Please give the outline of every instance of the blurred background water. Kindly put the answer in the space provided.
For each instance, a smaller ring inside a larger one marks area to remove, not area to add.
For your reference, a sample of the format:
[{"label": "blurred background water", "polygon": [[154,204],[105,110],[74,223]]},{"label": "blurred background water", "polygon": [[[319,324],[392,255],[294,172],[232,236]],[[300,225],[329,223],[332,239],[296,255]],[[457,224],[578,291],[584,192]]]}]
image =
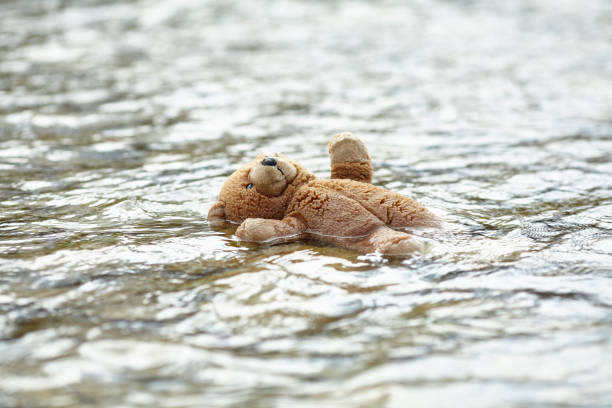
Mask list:
[{"label": "blurred background water", "polygon": [[[2,0],[0,8],[0,407],[308,407],[449,406],[496,407],[611,406],[612,397],[612,3],[606,0],[416,1],[221,1],[167,0],[132,1]],[[333,133],[350,130],[367,142],[374,160],[375,183],[418,199],[447,222],[443,230],[426,235],[434,244],[430,254],[404,259],[365,256],[311,242],[266,247],[238,243],[231,229],[211,230],[205,216],[226,177],[261,150],[286,153],[323,178],[330,172],[325,144]]]}]

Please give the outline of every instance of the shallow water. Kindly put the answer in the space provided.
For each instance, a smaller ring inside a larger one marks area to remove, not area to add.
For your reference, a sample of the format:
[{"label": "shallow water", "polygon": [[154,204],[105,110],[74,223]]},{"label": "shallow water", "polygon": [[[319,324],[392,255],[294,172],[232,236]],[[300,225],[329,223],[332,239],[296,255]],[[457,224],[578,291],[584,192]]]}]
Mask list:
[{"label": "shallow water", "polygon": [[[249,2],[155,0],[144,2],[70,1],[0,1],[0,405],[6,407],[131,406],[181,407],[220,406],[364,407],[449,406],[608,406],[612,403],[612,4],[607,1],[419,1]],[[231,227],[211,230],[205,217],[227,175],[260,151],[279,151],[292,157],[323,178],[329,173],[326,143],[332,134],[349,129],[365,140],[375,161],[375,183],[418,199],[446,222],[444,230],[424,234],[433,244],[429,254],[402,259],[366,256],[312,242],[271,246],[238,243]]]}]

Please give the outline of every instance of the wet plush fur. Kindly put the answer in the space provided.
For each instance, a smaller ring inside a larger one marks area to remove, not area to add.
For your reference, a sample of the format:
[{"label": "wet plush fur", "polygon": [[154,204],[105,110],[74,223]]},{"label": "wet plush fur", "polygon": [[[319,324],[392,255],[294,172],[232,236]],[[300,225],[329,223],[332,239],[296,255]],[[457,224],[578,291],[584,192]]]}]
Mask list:
[{"label": "wet plush fur", "polygon": [[[378,251],[387,254],[405,254],[421,249],[422,244],[405,232],[397,231],[392,228],[438,226],[438,220],[434,215],[414,200],[383,188],[371,185],[372,169],[370,157],[363,143],[350,133],[335,135],[329,144],[332,180],[316,180],[314,175],[297,163],[283,156],[274,155],[277,166],[263,167],[264,154],[231,175],[222,188],[218,202],[209,210],[209,219],[211,223],[226,221],[241,223],[236,233],[243,240],[259,242],[274,241],[288,241],[314,237],[320,240],[362,252]],[[279,189],[269,190],[265,178],[260,174],[270,174],[270,183],[279,183],[287,172],[290,168],[292,177],[277,196],[271,196]]]}]

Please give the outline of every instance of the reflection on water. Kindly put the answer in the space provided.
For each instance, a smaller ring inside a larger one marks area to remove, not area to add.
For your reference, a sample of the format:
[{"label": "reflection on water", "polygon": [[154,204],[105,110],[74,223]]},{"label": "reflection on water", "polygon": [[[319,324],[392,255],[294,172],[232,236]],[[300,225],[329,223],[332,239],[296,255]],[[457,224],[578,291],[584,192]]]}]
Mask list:
[{"label": "reflection on water", "polygon": [[[8,0],[0,4],[0,403],[6,407],[131,406],[360,406],[443,406],[461,398],[473,406],[611,406],[612,356],[612,101],[612,5],[604,0],[584,2],[521,1],[509,2],[398,1],[270,2],[179,1],[117,2],[90,1],[22,2]],[[426,256],[403,259],[366,256],[312,242],[264,247],[236,242],[233,228],[211,230],[205,216],[226,176],[260,150],[284,152],[323,178],[328,174],[327,142],[332,133],[349,129],[366,140],[375,162],[375,183],[416,198],[446,220],[445,230],[426,234],[435,244]]]}]

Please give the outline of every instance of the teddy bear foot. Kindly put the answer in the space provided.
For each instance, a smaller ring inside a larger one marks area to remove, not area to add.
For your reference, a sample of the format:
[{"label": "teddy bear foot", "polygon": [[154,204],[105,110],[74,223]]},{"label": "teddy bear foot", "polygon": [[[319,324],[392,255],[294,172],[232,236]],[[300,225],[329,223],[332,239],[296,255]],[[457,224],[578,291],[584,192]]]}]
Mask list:
[{"label": "teddy bear foot", "polygon": [[366,245],[370,245],[367,252],[378,252],[385,255],[406,255],[418,252],[424,253],[426,249],[425,244],[406,233],[394,230],[385,226],[379,228],[370,235],[367,239]]},{"label": "teddy bear foot", "polygon": [[361,162],[372,161],[366,147],[362,141],[351,133],[349,132],[343,132],[333,136],[328,145],[328,149],[331,159],[332,164],[337,163]]},{"label": "teddy bear foot", "polygon": [[416,252],[420,253],[424,253],[426,250],[426,245],[423,243],[411,237],[408,237],[381,247],[378,250],[381,254],[395,256],[401,256],[411,254]]},{"label": "teddy bear foot", "polygon": [[328,145],[328,149],[331,160],[331,179],[351,179],[357,181],[370,183],[372,178],[373,171],[370,156],[366,147],[361,140],[349,132],[343,132],[333,136]]}]

